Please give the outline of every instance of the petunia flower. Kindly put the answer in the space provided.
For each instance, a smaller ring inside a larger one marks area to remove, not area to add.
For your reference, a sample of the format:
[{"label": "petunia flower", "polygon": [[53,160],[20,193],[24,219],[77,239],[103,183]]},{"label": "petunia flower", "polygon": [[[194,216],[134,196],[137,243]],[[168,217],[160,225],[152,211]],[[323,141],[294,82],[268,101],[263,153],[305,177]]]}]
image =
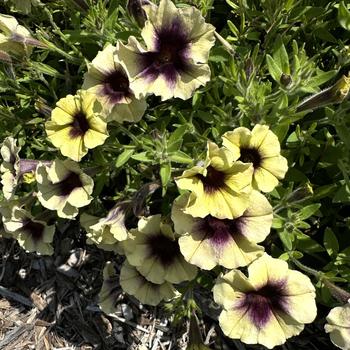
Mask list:
[{"label": "petunia flower", "polygon": [[147,108],[147,104],[144,98],[136,99],[130,86],[128,77],[124,69],[119,62],[117,53],[119,49],[119,41],[116,47],[110,44],[97,54],[89,66],[88,71],[84,77],[84,82],[82,88],[96,95],[104,108],[104,112],[107,116],[109,121],[114,120],[120,122],[126,121],[133,122],[139,121]]},{"label": "petunia flower", "polygon": [[128,232],[125,226],[125,213],[121,205],[118,205],[111,209],[108,213],[106,217],[100,218],[84,213],[80,216],[80,222],[87,232],[87,236],[88,238],[87,243],[92,244],[101,245],[99,244],[108,245],[113,245],[119,241],[127,240],[128,236]]},{"label": "petunia flower", "polygon": [[350,306],[349,301],[347,304],[337,307],[333,308],[330,312],[326,318],[327,322],[325,328],[326,333],[330,333],[330,338],[333,344],[338,347],[344,350],[350,350]]},{"label": "petunia flower", "polygon": [[268,201],[262,194],[257,191],[252,191],[250,198],[250,203],[248,207],[241,216],[234,219],[218,219],[210,215],[203,218],[193,217],[183,212],[184,207],[188,201],[188,194],[184,194],[175,201],[172,207],[172,219],[174,223],[175,232],[182,235],[179,239],[179,244],[181,252],[189,263],[196,265],[203,269],[209,270],[218,265],[231,269],[247,265],[263,254],[264,248],[256,244],[264,240],[270,231],[273,217],[272,208]]},{"label": "petunia flower", "polygon": [[161,222],[161,215],[156,215],[145,218],[141,218],[138,223],[138,229],[130,230],[131,238],[123,242],[125,253],[129,263],[134,266],[147,280],[153,283],[160,284],[166,281],[173,283],[179,283],[183,281],[194,279],[197,273],[197,268],[185,261],[180,251],[178,242],[170,226]]},{"label": "petunia flower", "polygon": [[47,166],[41,163],[37,168],[36,173],[36,177],[38,188],[38,199],[43,206],[51,210],[57,210],[57,214],[59,217],[73,219],[78,213],[78,208],[88,205],[92,201],[91,192],[92,194],[94,184],[92,178],[86,174],[82,172],[77,163],[67,159],[63,161],[56,159],[51,166]]},{"label": "petunia flower", "polygon": [[101,106],[94,95],[86,91],[79,90],[75,96],[69,95],[61,99],[56,104],[56,108],[52,109],[51,120],[45,123],[45,128],[49,139],[55,147],[59,148],[62,154],[78,162],[87,154],[88,150],[103,144],[108,136],[107,125],[101,114]]},{"label": "petunia flower", "polygon": [[235,159],[247,163],[252,163],[254,168],[253,183],[254,187],[264,192],[270,192],[277,186],[280,179],[283,179],[288,169],[287,159],[280,155],[280,144],[276,135],[271,131],[267,125],[262,125],[256,124],[252,131],[244,127],[240,127],[230,132],[227,132],[222,136],[223,140],[223,145],[231,151]]},{"label": "petunia flower", "polygon": [[143,6],[147,16],[147,20],[142,30],[141,35],[146,45],[146,50],[134,37],[130,37],[127,45],[121,44],[118,55],[121,62],[129,76],[130,86],[137,97],[147,94],[155,94],[165,100],[175,97],[188,99],[199,86],[204,85],[210,80],[210,69],[207,63],[210,49],[214,44],[214,26],[206,23],[199,10],[193,7],[177,9],[171,0],[161,0],[159,6]]},{"label": "petunia flower", "polygon": [[11,236],[17,240],[21,247],[22,247],[29,252],[35,252],[42,255],[53,255],[53,248],[51,244],[53,240],[53,236],[55,231],[55,225],[48,226],[46,222],[36,219],[28,212],[24,209],[19,207],[14,207],[5,212],[1,209],[1,213],[3,216],[3,224],[6,231],[11,234]]},{"label": "petunia flower", "polygon": [[249,205],[249,198],[251,191],[251,185],[253,169],[252,164],[244,164],[241,162],[233,162],[232,154],[224,148],[220,148],[212,142],[208,142],[208,147],[207,156],[205,162],[185,171],[181,176],[176,179],[176,184],[180,189],[192,191],[184,213],[203,218],[209,215],[221,219],[233,219],[242,215]]},{"label": "petunia flower", "polygon": [[141,303],[150,305],[155,306],[159,304],[162,300],[168,300],[176,296],[176,291],[171,283],[167,282],[164,282],[160,284],[156,284],[149,281],[133,266],[128,263],[128,261],[125,261],[121,269],[120,274],[120,284],[124,291],[138,299]]},{"label": "petunia flower", "polygon": [[0,50],[19,56],[24,55],[31,52],[31,48],[27,46],[37,41],[32,38],[30,32],[24,27],[18,24],[18,22],[15,17],[8,15],[4,14],[0,14]]},{"label": "petunia flower", "polygon": [[238,339],[247,344],[261,344],[269,348],[285,343],[287,339],[300,333],[303,329],[305,324],[313,322],[316,316],[315,289],[310,280],[307,276],[297,271],[289,269],[286,262],[269,256],[265,254],[253,262],[248,268],[249,278],[237,270],[233,270],[223,276],[219,277],[213,289],[215,302],[224,307],[219,318],[219,324],[225,335],[234,339]]},{"label": "petunia flower", "polygon": [[5,198],[9,200],[14,196],[16,188],[20,180],[25,180],[28,175],[34,172],[39,162],[46,164],[50,164],[50,161],[43,161],[28,159],[20,159],[19,152],[21,148],[17,146],[16,141],[13,137],[6,137],[3,142],[0,151],[3,161],[0,167],[1,177],[2,190]]}]

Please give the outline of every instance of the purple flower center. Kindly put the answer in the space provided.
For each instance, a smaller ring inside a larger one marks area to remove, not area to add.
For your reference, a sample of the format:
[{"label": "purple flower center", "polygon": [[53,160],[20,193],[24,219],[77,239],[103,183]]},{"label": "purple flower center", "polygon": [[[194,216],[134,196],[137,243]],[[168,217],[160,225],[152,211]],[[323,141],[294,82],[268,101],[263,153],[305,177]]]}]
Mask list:
[{"label": "purple flower center", "polygon": [[40,241],[43,237],[44,233],[45,225],[42,224],[37,222],[31,221],[29,218],[28,221],[25,222],[23,226],[23,230],[30,235],[31,238],[36,242]]},{"label": "purple flower center", "polygon": [[202,181],[204,187],[204,191],[208,193],[212,193],[220,189],[225,187],[225,173],[215,169],[214,167],[210,166],[209,165],[207,169],[207,175],[205,176],[201,175],[203,174],[198,174],[197,177],[198,178]]},{"label": "purple flower center", "polygon": [[173,240],[161,234],[149,236],[147,244],[148,244],[150,248],[150,256],[157,257],[164,266],[168,266],[172,264],[177,257],[181,255],[178,243],[176,240]]},{"label": "purple flower center", "polygon": [[203,239],[209,239],[212,244],[218,248],[222,247],[236,235],[240,234],[236,224],[236,220],[222,219],[218,219],[210,215],[209,215],[204,218],[198,221],[195,227],[195,232],[199,234]]},{"label": "purple flower center", "polygon": [[285,281],[269,281],[266,285],[255,291],[246,292],[245,297],[242,302],[239,308],[243,308],[247,310],[249,317],[256,327],[261,328],[265,326],[268,322],[272,316],[273,312],[279,311],[286,312],[288,306],[284,297],[284,293]]},{"label": "purple flower center", "polygon": [[181,20],[176,17],[170,24],[156,30],[155,51],[142,53],[141,60],[143,75],[153,82],[159,75],[163,75],[170,86],[173,86],[176,82],[178,75],[185,72],[190,72],[190,65],[188,59],[188,51],[190,43],[190,39],[187,32],[184,30],[184,26]]},{"label": "purple flower center", "polygon": [[261,155],[258,150],[259,149],[251,148],[241,148],[240,151],[240,157],[238,160],[243,162],[246,163],[253,163],[253,167],[256,168],[260,167],[262,159]]},{"label": "purple flower center", "polygon": [[129,81],[127,75],[120,69],[114,70],[116,71],[111,72],[107,75],[103,81],[103,87],[102,94],[109,97],[110,101],[113,103],[118,103],[122,98],[130,96],[131,94],[129,87]]},{"label": "purple flower center", "polygon": [[68,176],[58,184],[60,196],[68,196],[74,189],[79,187],[83,187],[82,181],[81,180],[79,174],[78,174],[74,172],[70,172]]},{"label": "purple flower center", "polygon": [[74,115],[74,119],[72,123],[71,124],[70,123],[71,127],[69,134],[72,138],[80,137],[82,136],[88,131],[90,127],[87,119],[85,114],[81,111],[78,112],[78,113]]}]

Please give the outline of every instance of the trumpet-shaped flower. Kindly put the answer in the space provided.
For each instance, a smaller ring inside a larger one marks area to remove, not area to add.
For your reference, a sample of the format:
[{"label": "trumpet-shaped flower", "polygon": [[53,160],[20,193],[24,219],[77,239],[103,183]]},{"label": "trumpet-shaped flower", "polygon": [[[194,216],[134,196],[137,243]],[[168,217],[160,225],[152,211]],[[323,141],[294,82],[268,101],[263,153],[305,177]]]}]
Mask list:
[{"label": "trumpet-shaped flower", "polygon": [[256,124],[252,131],[244,127],[240,127],[230,132],[227,132],[222,136],[223,140],[223,145],[231,151],[234,157],[234,160],[239,160],[245,163],[252,163],[254,168],[253,183],[254,187],[264,192],[270,192],[277,186],[280,179],[283,179],[288,169],[287,159],[280,155],[280,144],[276,135],[270,130],[268,126]]},{"label": "trumpet-shaped flower", "polygon": [[64,218],[74,218],[78,213],[78,208],[88,205],[92,199],[91,194],[94,186],[92,178],[84,173],[83,173],[78,164],[68,159],[63,161],[57,159],[49,166],[41,164],[37,167],[36,174],[36,178],[38,186],[38,199],[43,206],[51,210],[57,210],[57,216]]},{"label": "trumpet-shaped flower", "polygon": [[82,88],[96,95],[99,101],[100,101],[109,120],[136,122],[140,120],[147,108],[147,104],[144,98],[136,99],[130,87],[128,76],[119,61],[117,53],[119,49],[119,41],[116,47],[109,45],[102,51],[99,52],[89,66],[88,71],[85,75]]},{"label": "trumpet-shaped flower", "polygon": [[153,283],[160,284],[166,281],[173,283],[179,283],[186,280],[192,280],[197,275],[197,268],[185,261],[180,251],[177,239],[172,231],[170,226],[161,222],[161,215],[156,215],[146,218],[139,219],[138,228],[130,231],[132,237],[123,242],[125,253],[129,263],[137,268],[138,271],[149,281]]},{"label": "trumpet-shaped flower", "polygon": [[18,21],[13,16],[2,14],[0,14],[0,50],[19,56],[26,54],[31,52],[31,49],[27,47],[27,43],[30,45],[32,39],[29,31],[24,27],[18,24]]},{"label": "trumpet-shaped flower", "polygon": [[224,307],[219,318],[220,327],[228,337],[238,339],[247,344],[261,344],[269,348],[283,344],[289,338],[300,333],[304,329],[304,324],[311,323],[316,317],[315,289],[308,277],[297,271],[289,269],[286,262],[269,256],[265,254],[253,262],[248,268],[249,278],[238,270],[234,270],[221,277],[219,277],[213,289],[215,303],[216,302]]},{"label": "trumpet-shaped flower", "polygon": [[51,244],[53,240],[53,236],[55,231],[55,225],[48,226],[46,222],[35,219],[30,213],[23,209],[15,206],[6,212],[2,211],[3,219],[3,224],[6,231],[11,234],[25,250],[29,252],[36,252],[43,255],[53,255],[53,248]]},{"label": "trumpet-shaped flower", "polygon": [[252,191],[250,198],[250,203],[248,207],[242,215],[234,219],[218,219],[210,215],[203,218],[195,218],[183,212],[184,207],[188,201],[188,194],[181,195],[174,203],[172,209],[172,218],[175,228],[175,232],[182,235],[179,239],[179,244],[181,252],[187,261],[202,268],[208,270],[213,268],[218,264],[230,269],[247,265],[263,254],[264,248],[256,244],[264,240],[270,231],[273,217],[272,212],[272,208],[267,199],[257,191]]},{"label": "trumpet-shaped flower", "polygon": [[96,99],[95,94],[80,90],[75,96],[69,95],[59,100],[56,105],[51,114],[51,120],[45,123],[45,128],[49,139],[55,147],[59,148],[62,154],[78,162],[87,154],[88,150],[103,144],[108,136],[107,125],[101,115],[102,106]]},{"label": "trumpet-shaped flower", "polygon": [[125,226],[125,213],[122,207],[118,205],[108,212],[107,216],[103,218],[99,218],[85,213],[81,215],[80,222],[87,232],[88,241],[87,242],[88,244],[107,245],[113,245],[119,241],[127,240],[128,236],[128,232]]},{"label": "trumpet-shaped flower", "polygon": [[171,283],[167,282],[164,282],[160,284],[156,284],[149,281],[133,266],[128,263],[128,261],[125,261],[121,269],[120,274],[120,284],[124,291],[129,294],[135,297],[144,304],[152,305],[154,306],[159,304],[163,300],[168,300],[176,296],[176,291]]},{"label": "trumpet-shaped flower", "polygon": [[210,69],[207,63],[210,49],[214,44],[214,27],[206,23],[199,10],[193,7],[179,9],[169,0],[161,0],[159,6],[147,6],[143,8],[147,15],[147,20],[142,30],[141,35],[148,49],[143,48],[134,37],[130,37],[127,45],[121,44],[118,56],[128,74],[131,87],[137,97],[148,93],[160,96],[164,100],[174,97],[185,99],[190,98],[196,88],[207,83],[210,79]]},{"label": "trumpet-shaped flower", "polygon": [[239,162],[233,162],[232,154],[224,148],[220,148],[212,142],[208,142],[208,149],[206,161],[202,165],[198,165],[184,172],[182,176],[178,177],[176,181],[177,185],[180,189],[191,191],[184,213],[203,218],[209,215],[221,219],[233,219],[242,215],[249,205],[249,198],[251,191],[251,185],[253,170],[252,165]]},{"label": "trumpet-shaped flower", "polygon": [[338,347],[344,350],[350,350],[350,306],[349,301],[347,304],[337,307],[333,308],[330,312],[326,318],[327,322],[325,326],[325,331],[330,334],[330,338],[333,344]]}]

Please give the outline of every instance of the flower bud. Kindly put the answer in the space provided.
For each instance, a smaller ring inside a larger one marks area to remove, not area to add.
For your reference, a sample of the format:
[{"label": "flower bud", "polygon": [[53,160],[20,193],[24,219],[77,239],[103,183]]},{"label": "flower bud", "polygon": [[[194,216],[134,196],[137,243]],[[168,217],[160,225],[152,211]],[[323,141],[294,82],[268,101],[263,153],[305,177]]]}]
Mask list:
[{"label": "flower bud", "polygon": [[331,104],[335,104],[340,103],[346,98],[349,93],[350,87],[350,75],[348,76],[343,75],[335,84],[328,88],[307,98],[299,104],[297,108],[297,112],[299,112],[311,109],[315,109],[323,107]]}]

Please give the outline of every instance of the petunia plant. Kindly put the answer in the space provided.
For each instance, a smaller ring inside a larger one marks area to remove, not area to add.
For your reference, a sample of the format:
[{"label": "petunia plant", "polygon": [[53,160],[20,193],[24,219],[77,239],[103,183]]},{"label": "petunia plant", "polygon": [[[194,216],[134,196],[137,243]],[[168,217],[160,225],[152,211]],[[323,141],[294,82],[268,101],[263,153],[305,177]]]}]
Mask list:
[{"label": "petunia plant", "polygon": [[[238,348],[349,349],[350,226],[349,226],[350,180],[349,65],[350,4],[325,0],[316,4],[312,1],[114,0],[112,1],[7,0],[0,3],[0,282],[10,289],[12,281],[28,270],[30,286],[39,280],[33,275],[40,273],[40,286],[35,286],[34,297],[54,281],[69,278],[69,292],[57,290],[57,303],[48,302],[48,312],[54,312],[58,326],[85,332],[79,341],[82,344],[94,338],[87,336],[83,324],[73,324],[69,314],[79,304],[79,321],[92,322],[99,333],[110,322],[103,318],[103,326],[95,318],[102,312],[131,326],[156,312],[156,317],[166,320],[165,328],[154,319],[149,323],[179,342],[175,346],[191,349]],[[93,347],[121,348],[109,337]],[[151,340],[126,345],[131,348],[151,347]],[[58,290],[67,284],[54,282]]]}]

